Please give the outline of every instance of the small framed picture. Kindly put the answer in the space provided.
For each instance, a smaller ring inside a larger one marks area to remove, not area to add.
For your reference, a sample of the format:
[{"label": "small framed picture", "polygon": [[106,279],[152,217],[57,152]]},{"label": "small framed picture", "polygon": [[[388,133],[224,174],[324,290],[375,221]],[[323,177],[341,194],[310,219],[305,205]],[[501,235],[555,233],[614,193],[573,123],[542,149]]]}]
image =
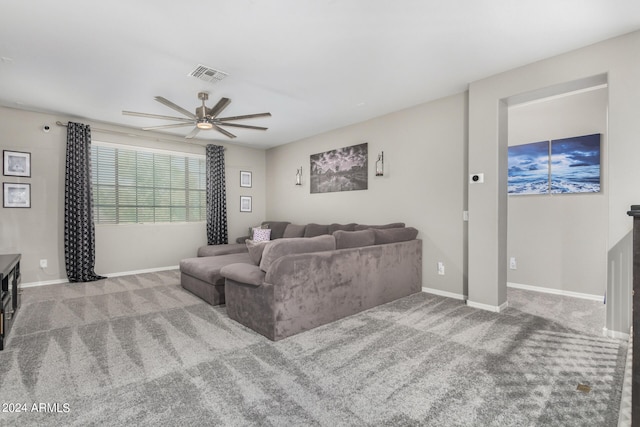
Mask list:
[{"label": "small framed picture", "polygon": [[252,172],[248,171],[240,171],[240,187],[252,187]]},{"label": "small framed picture", "polygon": [[252,212],[252,197],[250,196],[240,196],[240,212]]},{"label": "small framed picture", "polygon": [[3,208],[30,208],[31,206],[30,184],[16,183],[3,183]]},{"label": "small framed picture", "polygon": [[4,176],[13,176],[30,177],[31,175],[30,153],[3,150]]}]

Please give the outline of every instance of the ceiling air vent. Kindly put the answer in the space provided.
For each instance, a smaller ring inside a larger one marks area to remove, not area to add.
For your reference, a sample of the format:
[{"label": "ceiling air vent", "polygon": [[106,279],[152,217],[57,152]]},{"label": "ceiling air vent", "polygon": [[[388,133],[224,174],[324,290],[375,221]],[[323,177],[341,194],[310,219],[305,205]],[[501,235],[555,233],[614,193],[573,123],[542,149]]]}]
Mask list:
[{"label": "ceiling air vent", "polygon": [[198,65],[194,70],[189,73],[189,76],[192,76],[207,82],[216,83],[220,81],[225,78],[228,74],[222,71],[218,70],[202,65]]}]

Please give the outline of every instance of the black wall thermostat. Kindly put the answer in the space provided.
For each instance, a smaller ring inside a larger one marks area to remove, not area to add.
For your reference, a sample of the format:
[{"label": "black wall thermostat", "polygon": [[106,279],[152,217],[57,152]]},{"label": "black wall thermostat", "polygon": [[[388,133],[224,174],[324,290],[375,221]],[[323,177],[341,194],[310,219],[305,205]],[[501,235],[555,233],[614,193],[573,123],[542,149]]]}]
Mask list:
[{"label": "black wall thermostat", "polygon": [[470,174],[470,183],[484,183],[484,174],[482,173],[472,173],[474,174]]}]

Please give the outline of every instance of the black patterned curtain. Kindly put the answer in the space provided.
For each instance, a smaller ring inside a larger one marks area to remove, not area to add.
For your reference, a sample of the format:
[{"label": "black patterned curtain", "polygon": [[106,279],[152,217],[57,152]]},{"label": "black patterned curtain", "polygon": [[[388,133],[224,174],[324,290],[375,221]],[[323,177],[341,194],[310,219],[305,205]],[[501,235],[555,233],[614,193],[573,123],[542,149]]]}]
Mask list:
[{"label": "black patterned curtain", "polygon": [[206,208],[207,224],[207,239],[209,245],[228,244],[227,220],[226,201],[225,166],[224,155],[224,147],[210,144],[206,146],[206,192],[207,204]]},{"label": "black patterned curtain", "polygon": [[95,273],[95,227],[93,223],[90,151],[91,137],[90,126],[68,121],[67,137],[65,188],[65,209],[64,228],[66,270],[69,282],[89,282],[105,278]]}]

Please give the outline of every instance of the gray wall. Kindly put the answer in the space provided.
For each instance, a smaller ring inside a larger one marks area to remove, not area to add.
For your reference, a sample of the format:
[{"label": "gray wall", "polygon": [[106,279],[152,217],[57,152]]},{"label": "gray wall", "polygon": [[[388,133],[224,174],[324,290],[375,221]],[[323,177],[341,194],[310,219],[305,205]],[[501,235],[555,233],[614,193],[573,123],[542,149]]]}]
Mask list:
[{"label": "gray wall", "polygon": [[[2,177],[4,182],[22,182],[31,184],[32,207],[28,209],[0,208],[0,253],[22,253],[23,284],[61,281],[66,279],[64,260],[64,184],[66,128],[55,125],[56,120],[66,123],[72,118],[0,107],[0,144],[2,149],[31,152],[32,178]],[[101,275],[176,266],[182,258],[195,256],[197,247],[206,243],[205,223],[175,224],[96,225],[96,271]],[[229,234],[230,240],[245,234],[247,227],[263,219],[265,212],[265,151],[214,142],[225,146]],[[179,138],[150,133],[88,121],[76,120],[92,125],[92,140],[201,154],[205,154],[203,145],[185,142]],[[253,171],[253,188],[241,190],[239,186],[239,170]],[[239,213],[239,198],[240,194],[253,196],[253,213]],[[97,131],[96,128],[157,137],[161,140],[132,137]],[[48,269],[39,268],[39,259],[48,259]],[[45,123],[51,126],[50,132],[44,133],[41,129]]]},{"label": "gray wall", "polygon": [[601,145],[601,192],[588,194],[514,195],[508,197],[508,228],[507,255],[517,259],[517,270],[508,269],[507,282],[597,296],[602,300],[606,285],[608,206],[608,166],[606,128],[607,88],[594,90],[542,101],[517,105],[509,108],[508,129],[509,146],[554,139],[598,133],[602,134]]},{"label": "gray wall", "polygon": [[[267,218],[278,220],[287,220],[297,223],[344,223],[353,222],[374,224],[401,221],[420,230],[419,238],[423,239],[423,286],[459,296],[464,295],[464,240],[463,213],[465,196],[466,94],[459,94],[268,150],[267,155]],[[365,142],[369,144],[369,163],[368,190],[310,194],[309,181],[309,155]],[[374,163],[380,150],[385,152],[385,176],[376,178]],[[295,186],[295,171],[303,166],[303,186]],[[437,274],[437,261],[444,261],[446,274],[442,276]]]},{"label": "gray wall", "polygon": [[640,96],[640,54],[640,31],[606,41],[472,83],[469,90],[469,169],[477,172],[484,171],[486,184],[469,186],[469,300],[491,307],[498,307],[506,302],[507,239],[506,234],[507,205],[506,198],[506,121],[500,119],[506,109],[501,101],[519,95],[603,74],[607,77],[609,87],[608,146],[609,167],[608,178],[608,200],[607,249],[614,247],[631,229],[632,223],[626,213],[630,205],[637,202],[640,176],[637,160],[640,156],[640,146],[637,142],[637,136],[640,132],[640,105],[637,100]]}]

